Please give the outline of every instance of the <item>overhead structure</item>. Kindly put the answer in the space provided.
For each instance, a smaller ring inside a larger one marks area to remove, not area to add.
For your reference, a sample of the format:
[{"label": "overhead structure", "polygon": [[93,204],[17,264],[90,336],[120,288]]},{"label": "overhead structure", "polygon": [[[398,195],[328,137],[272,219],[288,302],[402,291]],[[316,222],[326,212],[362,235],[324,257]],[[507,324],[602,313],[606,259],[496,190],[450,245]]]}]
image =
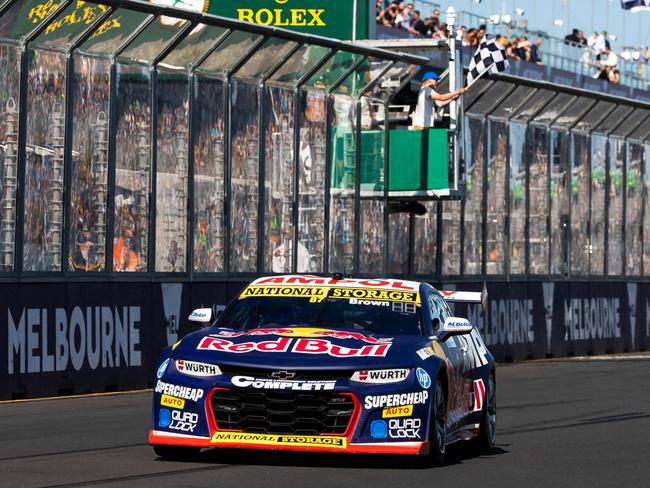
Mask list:
[{"label": "overhead structure", "polygon": [[[422,71],[449,60],[450,46],[430,41],[400,41],[396,44],[354,44],[135,1],[82,2],[25,0],[0,3],[0,278],[13,282],[45,279],[118,280],[231,280],[264,273],[309,272],[385,273],[426,276],[430,279],[531,277],[575,280],[595,276],[650,276],[650,133],[649,104],[511,77],[482,78],[450,113],[449,127],[427,132],[408,130],[408,112],[398,113],[400,95]],[[451,66],[448,79],[462,80],[461,66]],[[445,146],[431,157],[424,147]],[[434,200],[455,195],[463,199]]]},{"label": "overhead structure", "polygon": [[[388,98],[430,62],[427,58],[288,31],[140,1],[83,2],[75,0],[52,1],[6,1],[0,8],[0,98],[2,118],[1,148],[0,265],[4,271],[31,273],[125,272],[194,273],[245,273],[360,269],[358,233],[363,229],[359,209],[368,206],[381,227],[388,217],[385,154],[387,134],[383,119]],[[383,263],[384,248],[375,253]]]}]

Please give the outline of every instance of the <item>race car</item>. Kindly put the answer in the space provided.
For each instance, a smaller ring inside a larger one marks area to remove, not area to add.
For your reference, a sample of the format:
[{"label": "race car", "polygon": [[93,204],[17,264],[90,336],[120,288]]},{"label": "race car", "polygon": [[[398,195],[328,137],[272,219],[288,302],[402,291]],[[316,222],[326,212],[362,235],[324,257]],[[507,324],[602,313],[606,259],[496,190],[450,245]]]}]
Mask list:
[{"label": "race car", "polygon": [[205,326],[162,352],[157,369],[153,397],[153,425],[148,438],[156,454],[164,458],[190,459],[203,448],[238,448],[276,450],[419,455],[440,463],[449,444],[467,440],[486,452],[496,444],[496,381],[494,360],[476,328],[467,319],[452,316],[448,301],[485,302],[486,294],[473,292],[443,292],[426,283],[402,280],[290,275],[259,278],[246,286],[215,320],[211,309],[196,309],[188,318]]}]

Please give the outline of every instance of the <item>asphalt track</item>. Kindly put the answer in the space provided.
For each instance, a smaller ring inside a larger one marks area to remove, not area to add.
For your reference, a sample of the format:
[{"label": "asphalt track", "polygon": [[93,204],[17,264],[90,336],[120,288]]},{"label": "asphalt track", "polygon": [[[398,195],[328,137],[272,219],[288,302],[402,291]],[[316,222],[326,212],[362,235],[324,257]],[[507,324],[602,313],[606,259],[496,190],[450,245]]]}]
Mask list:
[{"label": "asphalt track", "polygon": [[501,366],[498,370],[498,447],[492,455],[477,457],[458,447],[451,449],[446,464],[439,467],[422,467],[402,457],[387,457],[268,453],[245,451],[204,451],[195,462],[169,462],[158,459],[146,442],[150,416],[150,393],[138,393],[0,404],[0,487],[51,487],[104,486],[208,487],[249,486],[287,487],[428,487],[650,487],[650,357],[631,360],[535,362]]}]

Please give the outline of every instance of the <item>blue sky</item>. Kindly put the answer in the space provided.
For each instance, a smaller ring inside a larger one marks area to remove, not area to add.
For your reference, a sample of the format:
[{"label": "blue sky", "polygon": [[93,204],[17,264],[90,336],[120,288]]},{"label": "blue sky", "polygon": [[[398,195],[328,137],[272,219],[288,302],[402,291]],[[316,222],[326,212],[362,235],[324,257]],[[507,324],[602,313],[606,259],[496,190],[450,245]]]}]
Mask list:
[{"label": "blue sky", "polygon": [[[520,8],[526,12],[524,16],[528,21],[529,29],[546,31],[550,36],[563,37],[571,31],[574,27],[584,31],[588,37],[589,32],[606,30],[610,34],[616,35],[617,39],[613,44],[616,49],[625,46],[637,47],[650,44],[650,12],[631,13],[622,9],[620,0],[482,0],[480,4],[476,4],[473,0],[429,0],[442,5],[443,11],[450,3],[459,11],[463,10],[484,16],[504,13],[513,15],[515,9]],[[564,19],[565,24],[561,27],[554,26],[554,19]]]}]

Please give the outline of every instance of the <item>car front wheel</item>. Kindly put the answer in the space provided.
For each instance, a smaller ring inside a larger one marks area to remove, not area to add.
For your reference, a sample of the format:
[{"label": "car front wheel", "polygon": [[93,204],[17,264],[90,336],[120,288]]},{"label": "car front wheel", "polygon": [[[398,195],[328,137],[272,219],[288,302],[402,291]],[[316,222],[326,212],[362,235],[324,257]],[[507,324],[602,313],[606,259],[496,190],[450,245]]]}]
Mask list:
[{"label": "car front wheel", "polygon": [[441,464],[444,460],[446,449],[446,410],[445,391],[442,381],[438,379],[435,386],[433,410],[431,434],[430,439],[430,457],[435,464]]},{"label": "car front wheel", "polygon": [[496,395],[496,384],[494,374],[490,373],[486,390],[485,404],[483,410],[479,433],[477,440],[479,450],[483,453],[490,453],[494,447],[496,442],[496,416],[497,412]]}]

